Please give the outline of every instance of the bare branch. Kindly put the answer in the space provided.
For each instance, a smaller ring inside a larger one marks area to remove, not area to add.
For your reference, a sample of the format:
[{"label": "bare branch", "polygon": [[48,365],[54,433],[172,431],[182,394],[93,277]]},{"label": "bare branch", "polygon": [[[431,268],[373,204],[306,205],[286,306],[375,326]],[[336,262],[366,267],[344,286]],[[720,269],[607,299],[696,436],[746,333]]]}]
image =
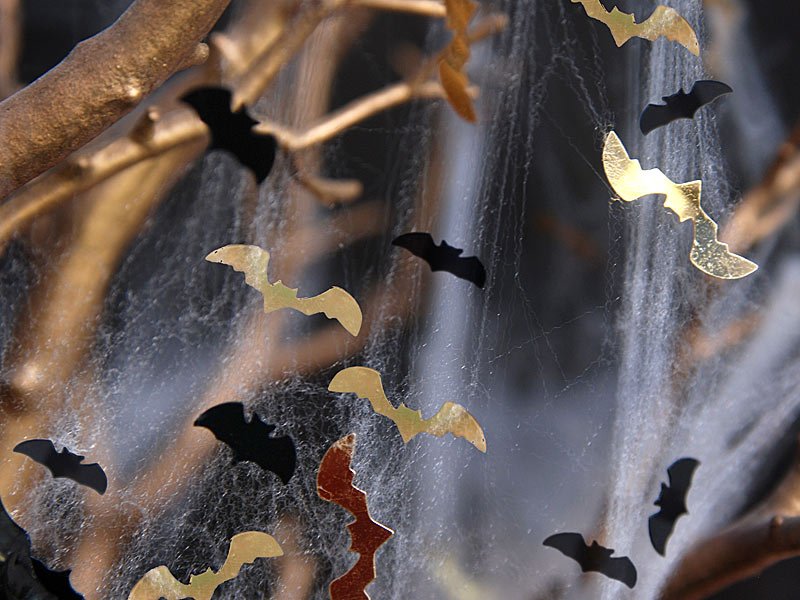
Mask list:
[{"label": "bare branch", "polygon": [[17,232],[28,225],[37,217],[53,209],[78,193],[88,190],[128,167],[182,145],[194,143],[201,150],[208,134],[207,128],[192,111],[187,109],[172,112],[161,119],[150,109],[134,128],[131,136],[119,138],[96,150],[77,153],[51,171],[23,188],[0,207],[0,249],[4,248]]},{"label": "bare branch", "polygon": [[800,453],[797,453],[791,470],[772,494],[759,506],[732,526],[702,541],[687,551],[667,582],[660,596],[660,600],[701,600],[731,584],[757,574],[774,563],[800,554]]},{"label": "bare branch", "polygon": [[19,0],[0,0],[0,99],[4,98],[14,92],[17,87],[17,64],[19,59],[21,18]]},{"label": "bare branch", "polygon": [[136,0],[115,23],[105,30],[77,45],[63,61],[34,82],[0,103],[0,138],[4,142],[0,149],[0,197],[4,197],[24,183],[51,167],[98,135],[132,109],[186,62],[187,58],[197,52],[198,45],[231,0]]},{"label": "bare branch", "polygon": [[[350,127],[378,113],[416,98],[443,98],[445,93],[441,85],[433,80],[419,85],[404,82],[396,83],[376,92],[362,97],[331,113],[302,132],[296,132],[275,123],[264,121],[253,127],[257,132],[273,134],[281,146],[290,151],[301,150],[332,139]],[[477,95],[477,89],[471,88],[472,96]]]},{"label": "bare branch", "polygon": [[431,17],[437,17],[442,18],[446,16],[446,10],[444,4],[435,0],[350,0],[351,6],[358,6],[383,10],[408,13]]}]

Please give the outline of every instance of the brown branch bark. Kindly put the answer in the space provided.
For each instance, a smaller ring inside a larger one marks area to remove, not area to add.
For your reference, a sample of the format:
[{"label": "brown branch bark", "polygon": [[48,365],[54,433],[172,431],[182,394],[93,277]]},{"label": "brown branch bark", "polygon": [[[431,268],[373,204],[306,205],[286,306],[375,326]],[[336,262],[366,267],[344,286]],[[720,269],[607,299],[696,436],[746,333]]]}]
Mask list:
[{"label": "brown branch bark", "polygon": [[231,0],[136,0],[115,23],[105,30],[77,45],[63,61],[44,75],[0,104],[0,197],[4,197],[18,187],[57,163],[101,133],[133,108],[184,64]]},{"label": "brown branch bark", "polygon": [[800,555],[800,451],[791,470],[772,494],[761,504],[735,524],[697,544],[686,552],[681,561],[666,583],[660,595],[660,600],[701,600],[733,583],[757,574],[778,561]]},{"label": "brown branch bark", "polygon": [[19,60],[21,19],[19,0],[0,0],[0,100],[11,94],[17,89],[17,64]]}]

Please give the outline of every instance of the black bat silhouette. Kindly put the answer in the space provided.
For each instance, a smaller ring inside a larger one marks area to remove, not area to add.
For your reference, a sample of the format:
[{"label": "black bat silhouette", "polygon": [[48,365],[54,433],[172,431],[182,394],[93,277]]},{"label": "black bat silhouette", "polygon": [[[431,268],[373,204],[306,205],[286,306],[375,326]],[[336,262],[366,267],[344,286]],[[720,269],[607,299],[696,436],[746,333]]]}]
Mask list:
[{"label": "black bat silhouette", "polygon": [[419,232],[413,232],[400,235],[392,241],[393,245],[404,248],[428,262],[432,271],[440,270],[449,272],[458,277],[469,281],[482,288],[485,282],[486,274],[484,267],[478,258],[474,256],[468,257],[461,257],[462,249],[451,247],[443,239],[441,245],[437,246],[429,233]]},{"label": "black bat silhouette", "polygon": [[231,91],[217,87],[204,87],[193,90],[180,99],[191,106],[211,131],[211,144],[209,149],[220,149],[232,153],[241,164],[249,168],[254,174],[258,183],[262,183],[269,173],[274,162],[276,150],[275,138],[271,135],[256,133],[250,129],[258,122],[253,119],[241,108],[234,112],[231,111]]},{"label": "black bat silhouette", "polygon": [[83,600],[82,596],[76,593],[69,583],[69,570],[63,571],[50,570],[46,565],[31,556],[31,544],[27,533],[10,518],[0,499],[0,598],[7,600]]},{"label": "black bat silhouette", "polygon": [[13,451],[27,456],[46,467],[51,471],[54,478],[67,478],[93,489],[102,495],[107,490],[107,477],[98,463],[81,464],[85,456],[74,454],[64,447],[60,453],[56,451],[52,441],[45,439],[26,440],[16,445]]},{"label": "black bat silhouette", "polygon": [[718,81],[708,80],[698,80],[687,95],[682,88],[676,93],[662,98],[665,104],[661,105],[649,104],[642,113],[640,119],[640,130],[646,135],[653,130],[681,118],[692,119],[697,110],[710,103],[719,97],[733,91],[727,84]]},{"label": "black bat silhouette", "polygon": [[654,548],[659,554],[664,555],[667,542],[673,531],[677,519],[688,512],[685,502],[695,469],[700,465],[699,461],[691,458],[682,458],[673,463],[667,470],[669,479],[669,487],[662,482],[660,494],[654,504],[660,508],[659,512],[650,516],[648,522],[650,539]]},{"label": "black bat silhouette", "polygon": [[604,547],[593,541],[591,546],[586,544],[582,535],[578,533],[560,533],[549,536],[542,544],[559,550],[566,556],[575,560],[580,566],[583,572],[595,571],[621,582],[631,588],[635,586],[637,579],[637,573],[634,565],[628,557],[611,557],[615,550]]},{"label": "black bat silhouette", "polygon": [[286,485],[293,475],[296,464],[296,454],[294,442],[290,436],[274,437],[269,436],[277,426],[265,423],[255,414],[250,422],[246,420],[242,403],[230,402],[212,407],[200,415],[193,425],[208,428],[216,438],[229,446],[233,452],[233,463],[244,461],[254,462],[262,468],[274,472]]}]

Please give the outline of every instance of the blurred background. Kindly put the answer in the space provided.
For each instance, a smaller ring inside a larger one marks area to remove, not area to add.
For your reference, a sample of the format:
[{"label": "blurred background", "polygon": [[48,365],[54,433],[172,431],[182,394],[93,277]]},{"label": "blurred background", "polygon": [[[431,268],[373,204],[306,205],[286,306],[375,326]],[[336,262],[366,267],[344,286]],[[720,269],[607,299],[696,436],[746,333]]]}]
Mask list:
[{"label": "blurred background", "polygon": [[[472,25],[488,24],[491,34],[473,44],[467,73],[479,90],[476,124],[464,122],[443,99],[416,99],[377,113],[317,144],[280,151],[273,171],[262,185],[224,151],[203,152],[208,138],[197,137],[97,181],[60,182],[58,205],[4,240],[0,268],[3,398],[0,494],[8,511],[31,535],[35,554],[52,567],[73,569],[73,586],[88,598],[123,598],[146,571],[164,563],[179,579],[223,563],[231,535],[254,528],[273,534],[286,556],[258,561],[218,588],[213,598],[321,598],[354,561],[345,527],[352,517],[315,494],[318,461],[334,441],[353,431],[358,437],[353,467],[374,518],[396,532],[378,552],[372,598],[676,598],[705,598],[683,561],[699,565],[694,546],[777,513],[792,518],[792,501],[770,495],[793,465],[800,404],[800,230],[796,216],[800,187],[797,3],[718,0],[668,2],[693,25],[702,45],[699,59],[675,43],[634,39],[617,49],[607,28],[569,0],[482,2]],[[353,2],[319,15],[321,3],[289,0],[234,0],[210,37],[210,63],[180,73],[89,147],[89,152],[130,135],[150,106],[188,121],[196,117],[176,100],[194,85],[218,83],[234,89],[264,66],[263,57],[296,43],[297,50],[251,100],[250,115],[298,131],[386,86],[416,77],[450,38],[441,15],[369,8]],[[742,281],[713,281],[688,261],[692,229],[650,196],[629,204],[614,200],[600,162],[603,137],[613,128],[633,157],[679,182],[703,179],[703,206],[719,222],[721,239],[761,268]],[[4,91],[28,83],[58,63],[74,45],[114,22],[129,2],[1,0],[0,55],[16,57],[1,75]],[[366,321],[355,339],[333,322],[288,311],[263,315],[261,296],[230,268],[202,260],[210,251],[230,243],[255,243],[271,252],[269,275],[309,297],[338,284],[359,300]],[[367,401],[326,391],[333,374],[353,364],[378,369],[389,399],[431,416],[446,400],[462,404],[478,419],[488,440],[485,455],[461,439],[420,435],[404,445],[392,421],[374,414]],[[298,444],[298,470],[288,486],[249,462],[231,466],[231,451],[191,423],[205,408],[230,400],[241,402]],[[6,450],[34,437],[47,437],[104,465],[110,489],[101,499]],[[662,558],[650,547],[646,524],[669,464],[686,455],[700,460],[687,507]],[[581,575],[577,565],[541,541],[561,531],[576,531],[632,559],[640,576],[634,590],[596,574]],[[408,231],[425,231],[481,259],[489,275],[483,289],[428,266],[389,242]],[[643,137],[637,125],[643,107],[705,78],[723,80],[735,90],[697,113]],[[795,598],[800,561],[787,559],[755,577],[720,589],[714,599]],[[602,2],[645,19],[658,2]],[[759,559],[743,537],[739,556],[755,565]],[[298,32],[309,14],[319,21],[305,40]],[[800,546],[775,554],[769,563],[800,553]],[[504,28],[489,27],[498,13],[507,17]],[[39,194],[31,184],[12,195]]]}]

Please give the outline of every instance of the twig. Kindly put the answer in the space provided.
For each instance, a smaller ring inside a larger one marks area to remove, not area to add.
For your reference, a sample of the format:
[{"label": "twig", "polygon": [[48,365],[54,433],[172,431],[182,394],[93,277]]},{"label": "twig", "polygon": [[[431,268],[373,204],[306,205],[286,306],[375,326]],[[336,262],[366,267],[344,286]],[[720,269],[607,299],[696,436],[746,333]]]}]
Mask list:
[{"label": "twig", "polygon": [[19,0],[0,0],[0,100],[11,94],[18,88],[17,73],[17,66],[20,48],[20,34],[21,20]]},{"label": "twig", "polygon": [[800,475],[800,452],[796,457],[792,468],[784,480],[765,502],[735,524],[699,543],[686,552],[680,563],[671,575],[660,595],[660,600],[701,600],[731,584],[757,574],[774,563],[787,558],[800,555]]},{"label": "twig", "polygon": [[444,4],[435,0],[350,0],[350,5],[355,6],[415,14],[424,16],[444,18],[446,15],[446,10]]},{"label": "twig", "polygon": [[0,206],[0,251],[5,248],[17,232],[27,226],[37,217],[53,209],[77,194],[90,189],[125,169],[149,158],[157,156],[182,145],[197,144],[195,154],[202,150],[208,135],[208,129],[190,109],[183,109],[170,112],[162,118],[156,117],[154,111],[148,111],[133,129],[132,135],[119,138],[96,150],[77,153],[51,171],[27,185]]},{"label": "twig", "polygon": [[[298,151],[328,141],[350,127],[372,116],[393,107],[417,98],[444,98],[444,90],[438,82],[430,81],[418,85],[402,82],[390,85],[381,90],[362,97],[329,114],[325,118],[310,126],[304,131],[298,132],[268,121],[263,121],[254,127],[255,131],[274,135],[281,146],[290,151]],[[471,95],[477,95],[477,89],[470,88]]]},{"label": "twig", "polygon": [[136,0],[115,23],[105,30],[77,45],[63,61],[34,82],[0,103],[0,198],[62,160],[71,152],[83,146],[132,109],[179,68],[192,54],[231,0]]}]

